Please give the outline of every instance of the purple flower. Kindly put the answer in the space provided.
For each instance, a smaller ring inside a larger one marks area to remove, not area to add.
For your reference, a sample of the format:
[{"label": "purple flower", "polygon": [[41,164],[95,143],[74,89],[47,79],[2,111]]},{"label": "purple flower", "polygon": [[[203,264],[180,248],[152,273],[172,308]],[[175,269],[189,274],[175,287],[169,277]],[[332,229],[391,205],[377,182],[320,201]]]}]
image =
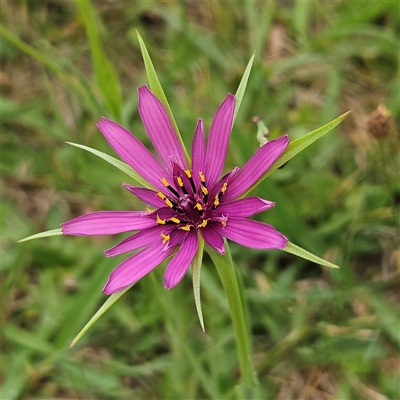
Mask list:
[{"label": "purple flower", "polygon": [[188,269],[198,249],[200,234],[209,246],[224,254],[224,237],[247,247],[259,249],[283,249],[288,242],[287,238],[267,224],[248,219],[248,217],[273,207],[275,203],[256,197],[238,198],[255,183],[285,150],[289,141],[287,135],[269,142],[257,150],[243,168],[235,168],[221,178],[234,116],[235,96],[229,94],[217,110],[212,122],[206,147],[203,122],[199,118],[195,131],[192,147],[192,163],[188,166],[183,148],[164,107],[147,86],[139,87],[139,112],[146,130],[159,156],[159,160],[133,135],[115,122],[102,117],[97,126],[117,154],[139,174],[153,186],[154,190],[136,187],[123,183],[124,187],[148,205],[146,211],[103,211],[86,214],[62,224],[62,233],[68,235],[102,235],[133,231],[138,231],[105,252],[106,256],[113,256],[127,252],[139,250],[116,267],[111,274],[103,290],[107,294],[112,294],[136,282],[176,251],[166,269],[164,277],[165,287],[169,289],[179,283]]}]

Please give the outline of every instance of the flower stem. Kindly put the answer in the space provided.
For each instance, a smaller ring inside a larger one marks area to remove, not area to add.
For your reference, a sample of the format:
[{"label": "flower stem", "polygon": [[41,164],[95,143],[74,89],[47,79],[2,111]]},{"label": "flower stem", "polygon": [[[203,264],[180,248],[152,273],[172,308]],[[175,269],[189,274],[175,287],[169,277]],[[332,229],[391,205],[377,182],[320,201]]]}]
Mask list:
[{"label": "flower stem", "polygon": [[238,356],[239,366],[241,374],[241,380],[239,389],[243,398],[254,398],[255,395],[254,390],[257,384],[256,372],[254,370],[251,355],[251,345],[250,332],[241,281],[237,275],[233,262],[228,243],[225,242],[226,255],[220,256],[214,249],[206,248],[209,254],[216,267],[221,280],[226,295],[228,300],[235,336]]}]

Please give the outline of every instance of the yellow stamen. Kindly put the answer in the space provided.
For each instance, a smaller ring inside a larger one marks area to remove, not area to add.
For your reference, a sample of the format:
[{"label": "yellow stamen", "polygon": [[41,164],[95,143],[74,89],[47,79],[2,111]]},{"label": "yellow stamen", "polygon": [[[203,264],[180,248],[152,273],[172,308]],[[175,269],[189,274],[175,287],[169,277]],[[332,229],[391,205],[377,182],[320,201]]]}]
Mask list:
[{"label": "yellow stamen", "polygon": [[197,226],[198,228],[202,228],[206,226],[207,224],[207,220],[203,220],[202,223]]},{"label": "yellow stamen", "polygon": [[203,182],[204,183],[205,182],[205,178],[204,174],[200,171],[199,170],[199,175],[202,183]]},{"label": "yellow stamen", "polygon": [[167,198],[166,197],[165,202],[170,208],[173,208],[173,205],[171,201]]},{"label": "yellow stamen", "polygon": [[227,183],[226,181],[223,185],[223,186],[220,191],[222,192],[220,193],[225,193],[225,192],[227,188]]},{"label": "yellow stamen", "polygon": [[191,170],[184,170],[185,173],[189,179],[193,176],[192,175],[190,171]]},{"label": "yellow stamen", "polygon": [[161,233],[161,237],[163,238],[163,242],[161,243],[165,244],[166,242],[170,240],[170,236],[169,234],[165,235],[166,234]]},{"label": "yellow stamen", "polygon": [[161,198],[163,200],[167,197],[160,191],[158,191],[157,194],[157,196]]},{"label": "yellow stamen", "polygon": [[202,193],[205,195],[208,195],[208,190],[205,186],[201,186]]},{"label": "yellow stamen", "polygon": [[182,179],[179,177],[177,177],[177,181],[179,186],[182,187],[184,186]]},{"label": "yellow stamen", "polygon": [[216,205],[216,207],[220,204],[218,194],[215,196],[214,205],[215,207]]},{"label": "yellow stamen", "polygon": [[177,224],[179,224],[181,222],[178,218],[174,217],[170,218],[169,220]]},{"label": "yellow stamen", "polygon": [[158,214],[157,217],[157,221],[156,219],[157,224],[163,225],[166,224],[166,220],[165,219],[161,219]]},{"label": "yellow stamen", "polygon": [[221,221],[222,226],[225,227],[226,227],[226,221]]},{"label": "yellow stamen", "polygon": [[185,225],[187,226],[183,226],[178,229],[181,229],[185,231],[190,231],[191,227],[190,225]]},{"label": "yellow stamen", "polygon": [[170,186],[168,182],[165,177],[161,179],[161,181],[166,187]]},{"label": "yellow stamen", "polygon": [[153,211],[150,209],[151,208],[147,206],[146,208],[146,212],[150,213]]},{"label": "yellow stamen", "polygon": [[196,203],[195,208],[196,208],[200,211],[204,210],[203,209],[202,205],[200,203]]}]

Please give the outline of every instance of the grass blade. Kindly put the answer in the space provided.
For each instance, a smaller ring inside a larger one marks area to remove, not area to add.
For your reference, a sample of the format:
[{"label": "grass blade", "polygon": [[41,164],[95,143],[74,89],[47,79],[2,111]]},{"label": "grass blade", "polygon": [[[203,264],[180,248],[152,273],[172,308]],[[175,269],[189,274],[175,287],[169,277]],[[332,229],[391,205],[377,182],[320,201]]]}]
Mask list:
[{"label": "grass blade", "polygon": [[94,73],[105,102],[113,117],[120,121],[121,117],[122,97],[121,88],[116,73],[112,65],[107,58],[103,51],[98,32],[96,20],[96,16],[92,7],[88,0],[77,0],[76,3],[80,17],[85,25],[89,40],[92,58]]}]

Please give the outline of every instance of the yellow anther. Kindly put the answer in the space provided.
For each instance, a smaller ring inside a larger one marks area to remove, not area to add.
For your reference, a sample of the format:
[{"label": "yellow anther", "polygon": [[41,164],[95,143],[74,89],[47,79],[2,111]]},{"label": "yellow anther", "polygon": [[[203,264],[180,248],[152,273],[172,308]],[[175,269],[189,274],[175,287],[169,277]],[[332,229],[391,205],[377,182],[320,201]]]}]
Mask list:
[{"label": "yellow anther", "polygon": [[177,177],[177,181],[179,186],[182,187],[184,186],[182,179],[179,177]]},{"label": "yellow anther", "polygon": [[226,181],[223,185],[223,186],[220,191],[222,192],[220,193],[225,193],[225,192],[227,188],[227,183]]},{"label": "yellow anther", "polygon": [[201,186],[202,193],[205,195],[208,195],[208,190],[205,186]]},{"label": "yellow anther", "polygon": [[218,206],[220,204],[218,194],[215,196],[214,205],[214,206]]},{"label": "yellow anther", "polygon": [[185,231],[190,231],[191,227],[190,225],[186,225],[179,228],[180,229],[181,229]]},{"label": "yellow anther", "polygon": [[161,236],[163,239],[162,243],[164,244],[168,241],[170,240],[170,235],[168,234],[166,235],[162,233],[161,232]]},{"label": "yellow anther", "polygon": [[158,191],[157,194],[157,196],[164,200],[166,197],[161,191]]},{"label": "yellow anther", "polygon": [[221,221],[222,226],[225,227],[226,227],[226,221]]},{"label": "yellow anther", "polygon": [[151,208],[147,206],[146,208],[146,212],[150,213],[153,211],[150,209]]},{"label": "yellow anther", "polygon": [[166,220],[165,219],[161,219],[158,214],[157,217],[157,221],[156,219],[157,224],[163,225],[166,224]]},{"label": "yellow anther", "polygon": [[192,177],[191,171],[189,170],[184,170],[184,171],[186,175],[189,179]]},{"label": "yellow anther", "polygon": [[207,220],[204,220],[201,222],[202,223],[197,226],[198,228],[202,228],[206,226],[207,224]]},{"label": "yellow anther", "polygon": [[196,208],[200,211],[204,210],[203,209],[202,205],[200,203],[196,203],[195,208]]},{"label": "yellow anther", "polygon": [[181,222],[178,218],[174,217],[170,218],[169,220],[177,224],[179,224]]},{"label": "yellow anther", "polygon": [[173,208],[173,205],[171,201],[167,198],[166,197],[165,202],[170,208]]},{"label": "yellow anther", "polygon": [[200,171],[199,170],[199,174],[201,181],[201,182],[205,183],[205,175]]},{"label": "yellow anther", "polygon": [[168,182],[165,177],[161,179],[161,181],[166,187],[170,186]]}]

